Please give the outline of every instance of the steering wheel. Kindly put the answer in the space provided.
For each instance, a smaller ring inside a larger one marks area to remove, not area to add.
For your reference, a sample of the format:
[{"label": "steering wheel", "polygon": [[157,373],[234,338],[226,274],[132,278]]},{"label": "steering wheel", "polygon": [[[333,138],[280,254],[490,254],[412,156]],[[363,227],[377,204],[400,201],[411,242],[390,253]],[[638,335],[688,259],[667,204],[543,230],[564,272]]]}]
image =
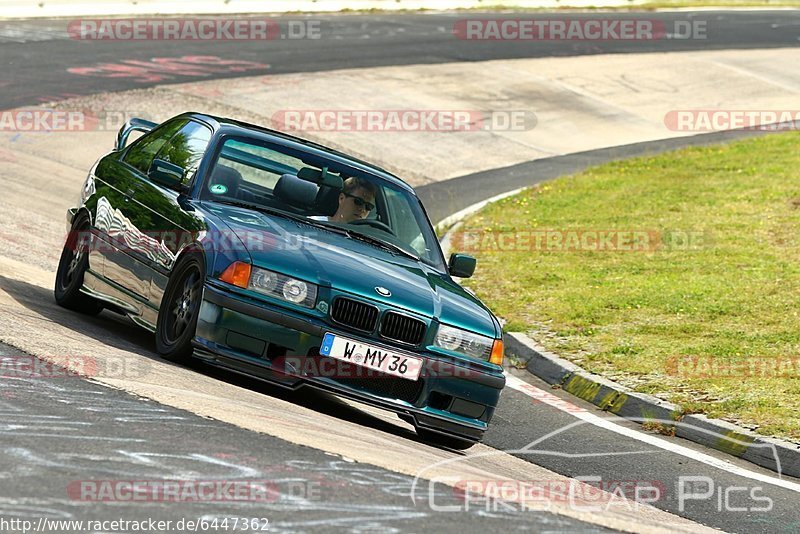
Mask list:
[{"label": "steering wheel", "polygon": [[363,225],[370,226],[383,231],[393,236],[395,235],[394,231],[386,224],[376,219],[358,219],[351,221],[347,224],[354,225]]}]

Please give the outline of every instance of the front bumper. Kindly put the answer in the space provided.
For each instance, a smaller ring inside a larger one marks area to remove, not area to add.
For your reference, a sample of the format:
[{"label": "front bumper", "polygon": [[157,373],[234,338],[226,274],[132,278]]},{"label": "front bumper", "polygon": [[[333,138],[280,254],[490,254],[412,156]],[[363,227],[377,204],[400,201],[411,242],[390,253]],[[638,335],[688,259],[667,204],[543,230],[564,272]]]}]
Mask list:
[{"label": "front bumper", "polygon": [[[270,305],[206,283],[194,344],[197,356],[211,363],[293,389],[309,385],[404,415],[414,421],[414,426],[469,440],[481,440],[495,409],[506,380],[501,371],[493,373],[474,365],[427,352],[413,352],[333,326],[324,320]],[[407,353],[424,359],[424,365],[418,381],[385,375],[320,355],[319,350],[325,332],[331,332],[397,352]]]}]

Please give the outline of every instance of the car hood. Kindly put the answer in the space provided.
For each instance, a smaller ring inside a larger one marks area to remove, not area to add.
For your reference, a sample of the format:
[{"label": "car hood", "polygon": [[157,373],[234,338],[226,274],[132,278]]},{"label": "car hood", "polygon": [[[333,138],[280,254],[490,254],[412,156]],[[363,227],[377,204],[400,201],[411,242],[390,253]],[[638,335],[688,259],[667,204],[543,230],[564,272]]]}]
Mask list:
[{"label": "car hood", "polygon": [[[490,313],[480,301],[446,276],[425,264],[402,255],[337,233],[282,217],[228,206],[215,207],[214,212],[236,234],[247,249],[255,265],[374,301],[436,319],[441,322],[493,337],[496,335],[495,321]],[[385,297],[376,292],[378,287],[387,288],[392,296]]]}]

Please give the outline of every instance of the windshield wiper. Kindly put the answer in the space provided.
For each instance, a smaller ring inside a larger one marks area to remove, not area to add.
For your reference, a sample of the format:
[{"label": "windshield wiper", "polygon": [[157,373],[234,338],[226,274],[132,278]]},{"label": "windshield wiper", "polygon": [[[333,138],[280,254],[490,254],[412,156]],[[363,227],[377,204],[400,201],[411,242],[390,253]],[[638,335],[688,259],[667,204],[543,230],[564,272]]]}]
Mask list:
[{"label": "windshield wiper", "polygon": [[399,246],[389,242],[384,241],[375,237],[357,232],[352,230],[348,230],[348,235],[352,238],[356,239],[376,245],[390,251],[399,253],[407,257],[416,261],[421,261],[418,256],[411,253]]}]

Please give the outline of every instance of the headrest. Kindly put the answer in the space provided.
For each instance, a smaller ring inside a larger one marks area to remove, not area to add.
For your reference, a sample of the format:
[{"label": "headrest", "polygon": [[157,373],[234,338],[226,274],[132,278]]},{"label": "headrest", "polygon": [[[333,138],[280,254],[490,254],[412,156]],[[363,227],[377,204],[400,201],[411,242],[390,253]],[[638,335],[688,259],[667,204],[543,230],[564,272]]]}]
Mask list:
[{"label": "headrest", "polygon": [[315,184],[300,178],[296,175],[290,174],[285,174],[280,177],[273,190],[273,194],[279,199],[294,207],[303,208],[309,208],[314,204],[319,188]]},{"label": "headrest", "polygon": [[[237,191],[243,179],[240,173],[235,169],[221,164],[217,164],[214,169],[212,176],[208,184],[209,189],[216,194],[226,194],[230,196],[236,196]],[[217,192],[210,188],[216,184],[225,185],[225,191]]]},{"label": "headrest", "polygon": [[326,186],[321,186],[314,202],[314,211],[322,215],[331,216],[335,214],[339,207],[339,196],[342,190]]}]

